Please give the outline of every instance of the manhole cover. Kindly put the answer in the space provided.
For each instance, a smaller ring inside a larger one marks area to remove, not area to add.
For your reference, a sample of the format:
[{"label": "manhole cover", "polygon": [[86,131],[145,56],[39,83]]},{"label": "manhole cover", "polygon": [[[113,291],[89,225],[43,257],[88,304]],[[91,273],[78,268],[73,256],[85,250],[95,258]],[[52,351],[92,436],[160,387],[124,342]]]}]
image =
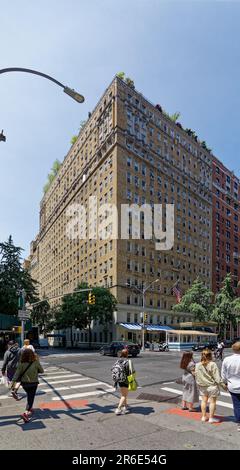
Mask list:
[{"label": "manhole cover", "polygon": [[172,397],[165,395],[161,394],[157,394],[141,393],[137,398],[137,399],[144,400],[160,402],[164,402],[179,403],[179,402],[181,395],[176,395]]}]

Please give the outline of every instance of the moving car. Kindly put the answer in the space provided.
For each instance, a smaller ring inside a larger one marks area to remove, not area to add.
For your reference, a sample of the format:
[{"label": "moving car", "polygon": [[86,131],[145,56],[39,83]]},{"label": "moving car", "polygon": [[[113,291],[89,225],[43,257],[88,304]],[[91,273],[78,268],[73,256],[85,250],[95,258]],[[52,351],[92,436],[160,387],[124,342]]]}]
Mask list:
[{"label": "moving car", "polygon": [[140,349],[139,345],[131,342],[119,341],[114,341],[109,344],[101,347],[99,351],[100,355],[105,355],[120,356],[120,352],[124,349],[127,349],[129,354],[133,357],[135,357],[140,353]]}]

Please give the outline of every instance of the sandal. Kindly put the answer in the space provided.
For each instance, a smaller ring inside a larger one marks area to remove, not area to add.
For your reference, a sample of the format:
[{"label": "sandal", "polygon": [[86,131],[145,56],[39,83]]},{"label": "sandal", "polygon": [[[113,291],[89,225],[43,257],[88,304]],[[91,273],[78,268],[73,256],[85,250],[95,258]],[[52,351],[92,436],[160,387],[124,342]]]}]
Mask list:
[{"label": "sandal", "polygon": [[29,421],[29,417],[26,413],[22,413],[24,414],[21,414],[21,417],[25,423],[28,423]]}]

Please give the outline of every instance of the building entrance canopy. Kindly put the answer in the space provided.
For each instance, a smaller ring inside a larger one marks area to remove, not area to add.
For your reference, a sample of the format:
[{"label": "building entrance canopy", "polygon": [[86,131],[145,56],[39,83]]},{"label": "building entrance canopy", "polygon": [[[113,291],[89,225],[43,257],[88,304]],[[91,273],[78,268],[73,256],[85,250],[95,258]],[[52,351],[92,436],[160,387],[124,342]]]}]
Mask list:
[{"label": "building entrance canopy", "polygon": [[[172,330],[172,328],[168,326],[164,325],[152,324],[144,324],[144,329],[146,329],[148,331],[165,331]],[[138,330],[138,331],[142,330],[142,325],[138,323],[120,323],[120,327],[121,326],[129,330]]]}]

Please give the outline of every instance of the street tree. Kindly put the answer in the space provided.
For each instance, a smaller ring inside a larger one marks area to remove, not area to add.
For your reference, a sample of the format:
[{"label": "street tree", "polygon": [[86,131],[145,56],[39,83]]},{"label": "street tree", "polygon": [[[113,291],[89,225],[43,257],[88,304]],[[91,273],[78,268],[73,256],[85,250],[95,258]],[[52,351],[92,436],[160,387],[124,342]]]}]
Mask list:
[{"label": "street tree", "polygon": [[[99,287],[95,287],[91,288],[91,292],[95,297],[95,304],[91,306],[88,302],[88,297],[89,291],[77,292],[82,289],[90,289],[87,283],[80,283],[76,289],[76,292],[64,296],[60,310],[56,319],[56,326],[58,329],[70,327],[72,332],[72,327],[74,326],[80,329],[88,329],[89,333],[89,346],[91,349],[92,337],[92,322],[98,320],[104,327],[106,329],[112,319],[113,312],[116,308],[117,301],[107,288]],[[73,347],[72,333],[71,334],[71,342]]]},{"label": "street tree", "polygon": [[211,314],[212,308],[212,300],[213,294],[204,284],[199,277],[193,282],[192,286],[186,291],[186,292],[183,296],[180,303],[174,305],[173,310],[177,312],[188,312],[193,314],[195,320],[201,321],[205,321],[209,320]]},{"label": "street tree", "polygon": [[39,327],[39,332],[42,333],[48,331],[50,307],[49,303],[46,299],[42,301],[38,301],[36,305],[34,305],[31,314],[31,319],[33,323],[33,325],[35,325]]},{"label": "street tree", "polygon": [[26,301],[31,302],[29,303],[36,301],[37,297],[36,288],[37,283],[31,277],[28,271],[22,267],[21,259],[22,261],[21,254],[23,250],[22,248],[14,245],[11,235],[6,242],[0,243],[0,312],[11,315],[16,315],[18,310],[18,299],[20,290],[25,290],[26,296]]},{"label": "street tree", "polygon": [[225,276],[222,287],[215,297],[215,301],[213,310],[210,318],[218,323],[218,331],[220,336],[224,338],[224,334],[227,323],[232,323],[233,327],[235,327],[239,316],[240,307],[240,303],[239,298],[237,298],[234,291],[232,287],[232,282],[231,275],[230,273]]}]

